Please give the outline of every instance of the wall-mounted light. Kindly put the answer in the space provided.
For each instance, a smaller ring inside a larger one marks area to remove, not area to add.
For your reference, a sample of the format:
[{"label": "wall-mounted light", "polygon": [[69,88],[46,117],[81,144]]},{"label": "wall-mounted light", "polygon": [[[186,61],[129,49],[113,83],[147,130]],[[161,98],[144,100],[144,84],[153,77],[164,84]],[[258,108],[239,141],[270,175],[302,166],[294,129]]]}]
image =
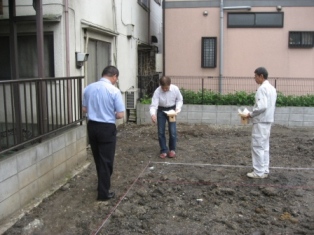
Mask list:
[{"label": "wall-mounted light", "polygon": [[281,11],[282,10],[282,6],[279,5],[276,7],[277,11]]},{"label": "wall-mounted light", "polygon": [[76,66],[77,68],[81,68],[83,66],[84,62],[88,60],[88,58],[89,54],[80,52],[76,52]]},{"label": "wall-mounted light", "polygon": [[206,9],[204,12],[203,10],[203,15],[206,16],[208,15],[208,11]]}]

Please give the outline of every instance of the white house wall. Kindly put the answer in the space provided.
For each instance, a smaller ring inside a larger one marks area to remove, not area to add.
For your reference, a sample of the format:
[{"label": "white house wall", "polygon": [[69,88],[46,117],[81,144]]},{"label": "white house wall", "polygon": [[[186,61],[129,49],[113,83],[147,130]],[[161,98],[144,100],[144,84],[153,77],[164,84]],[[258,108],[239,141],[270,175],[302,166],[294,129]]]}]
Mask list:
[{"label": "white house wall", "polygon": [[156,36],[158,41],[158,43],[154,43],[152,44],[158,47],[158,53],[162,53],[163,49],[163,34],[162,13],[162,9],[161,5],[157,4],[154,0],[151,0],[151,4],[150,23],[150,34]]},{"label": "white house wall", "polygon": [[[153,0],[149,0],[151,9],[147,11],[138,3],[138,0],[94,0],[90,1],[82,0],[43,0],[43,13],[44,17],[55,15],[61,16],[59,22],[48,22],[44,21],[44,32],[53,32],[54,48],[55,77],[63,77],[67,76],[67,60],[66,53],[67,49],[66,36],[66,19],[65,4],[68,3],[68,11],[69,59],[69,68],[70,76],[86,76],[83,86],[87,85],[87,74],[88,60],[82,68],[76,68],[76,63],[75,52],[83,52],[88,53],[87,49],[88,41],[92,39],[106,42],[111,44],[110,55],[111,64],[116,65],[120,71],[119,82],[118,87],[124,92],[133,87],[137,88],[138,62],[138,44],[151,46],[151,35],[158,36],[158,41],[159,53],[162,49],[162,7]],[[16,3],[17,16],[26,15],[35,15],[36,13],[33,7],[33,0],[17,0]],[[18,26],[18,33],[30,32],[35,33],[37,31],[35,22],[30,23],[20,23]],[[8,19],[8,0],[3,0],[4,12],[2,18]],[[5,27],[1,26],[1,33],[9,33],[9,27]],[[131,24],[133,28],[132,36],[128,35],[128,30]],[[86,26],[87,25],[92,25],[92,27]],[[94,25],[97,30],[94,30]]]},{"label": "white house wall", "polygon": [[[137,88],[138,60],[137,53],[138,49],[138,45],[141,41],[149,45],[148,36],[148,12],[143,9],[137,2],[137,0],[116,0],[117,14],[117,26],[119,34],[117,37],[117,65],[120,71],[119,84],[121,91],[125,92],[132,87]],[[134,25],[132,36],[128,36],[128,29],[129,25]]]},{"label": "white house wall", "polygon": [[[76,45],[76,51],[82,51],[86,52],[86,46],[88,42],[85,40],[94,39],[111,43],[111,58],[112,64],[117,66],[120,72],[119,81],[119,87],[123,93],[131,87],[137,87],[137,51],[139,42],[150,43],[149,38],[150,38],[149,33],[148,12],[146,11],[139,5],[137,0],[108,0],[104,1],[100,0],[93,0],[93,2],[88,2],[81,0],[75,2],[74,8],[77,9],[75,22],[76,32],[76,36],[81,40]],[[85,36],[80,23],[81,20],[86,21],[98,26],[103,27],[117,33],[116,37],[87,30],[86,35]],[[128,38],[128,25],[133,25],[133,35]],[[86,68],[75,72],[83,75],[85,74]],[[88,66],[88,62],[84,65]]]}]

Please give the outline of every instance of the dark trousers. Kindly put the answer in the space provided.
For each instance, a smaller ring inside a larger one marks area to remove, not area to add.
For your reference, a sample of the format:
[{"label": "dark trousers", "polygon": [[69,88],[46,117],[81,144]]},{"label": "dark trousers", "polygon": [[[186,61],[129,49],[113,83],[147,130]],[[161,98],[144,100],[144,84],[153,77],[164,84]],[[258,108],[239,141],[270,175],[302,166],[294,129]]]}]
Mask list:
[{"label": "dark trousers", "polygon": [[[176,122],[171,122],[169,121],[169,117],[167,115],[164,111],[175,110],[176,106],[168,107],[169,108],[161,107],[159,105],[157,112],[157,120],[158,136],[160,148],[160,153],[166,153],[170,150],[176,150],[176,143],[177,135],[176,126]],[[168,123],[169,139],[169,150],[167,146],[166,136],[166,123]]]},{"label": "dark trousers", "polygon": [[98,197],[106,197],[108,196],[111,183],[111,176],[113,172],[113,166],[115,153],[116,141],[116,128],[115,124],[90,121],[88,121],[87,127],[89,140],[94,159],[96,167],[98,180]]}]

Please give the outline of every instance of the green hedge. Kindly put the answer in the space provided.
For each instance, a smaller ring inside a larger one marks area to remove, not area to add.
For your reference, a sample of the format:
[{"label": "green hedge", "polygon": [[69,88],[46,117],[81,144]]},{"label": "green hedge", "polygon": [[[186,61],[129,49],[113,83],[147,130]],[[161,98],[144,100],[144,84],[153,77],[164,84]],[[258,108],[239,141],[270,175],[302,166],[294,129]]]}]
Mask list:
[{"label": "green hedge", "polygon": [[[214,105],[227,105],[248,106],[252,106],[254,103],[254,99],[255,93],[248,93],[243,91],[239,91],[234,93],[224,94],[222,95],[216,92],[208,90],[200,91],[196,92],[189,90],[181,89],[182,97],[183,95],[184,104],[191,104]],[[291,95],[286,96],[279,92],[277,94],[277,99],[276,106],[279,107],[293,106],[306,107],[314,107],[314,95],[293,96]],[[150,104],[152,99],[148,97],[144,97],[139,101],[143,104]]]}]

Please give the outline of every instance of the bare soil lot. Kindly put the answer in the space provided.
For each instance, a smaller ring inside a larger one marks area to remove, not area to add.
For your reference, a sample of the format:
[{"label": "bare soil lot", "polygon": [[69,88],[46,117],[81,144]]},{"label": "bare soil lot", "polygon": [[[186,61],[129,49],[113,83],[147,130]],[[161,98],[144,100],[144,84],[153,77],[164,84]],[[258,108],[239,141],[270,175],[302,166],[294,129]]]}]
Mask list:
[{"label": "bare soil lot", "polygon": [[9,235],[22,234],[83,234],[180,234],[184,235],[197,234],[314,234],[314,128],[289,128],[277,125],[273,126],[271,136],[271,171],[268,179],[248,179],[245,174],[252,170],[250,147],[251,125],[234,127],[224,126],[178,124],[178,141],[177,158],[163,160],[158,157],[159,153],[156,125],[144,125],[126,124],[119,127],[114,173],[112,179],[112,189],[116,194],[115,198],[106,202],[96,202],[97,190],[97,183],[95,167],[91,156],[89,156],[91,163],[84,171],[72,178],[56,192],[42,201],[38,206],[29,212],[3,234]]}]

